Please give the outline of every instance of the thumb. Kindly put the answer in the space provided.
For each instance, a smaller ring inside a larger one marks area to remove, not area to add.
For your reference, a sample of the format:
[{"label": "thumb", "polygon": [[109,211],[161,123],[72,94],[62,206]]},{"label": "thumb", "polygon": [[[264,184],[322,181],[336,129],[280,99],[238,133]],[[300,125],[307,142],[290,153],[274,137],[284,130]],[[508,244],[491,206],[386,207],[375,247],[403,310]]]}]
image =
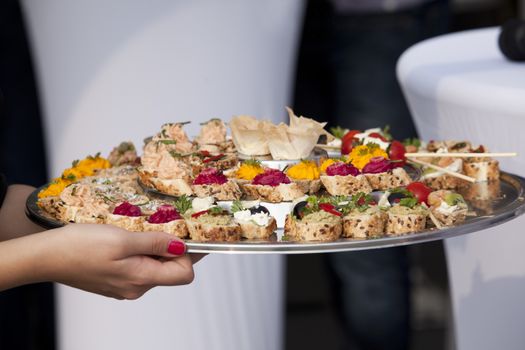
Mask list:
[{"label": "thumb", "polygon": [[186,246],[183,241],[173,235],[161,232],[132,232],[128,237],[127,251],[128,255],[150,255],[168,257],[180,256],[186,254]]}]

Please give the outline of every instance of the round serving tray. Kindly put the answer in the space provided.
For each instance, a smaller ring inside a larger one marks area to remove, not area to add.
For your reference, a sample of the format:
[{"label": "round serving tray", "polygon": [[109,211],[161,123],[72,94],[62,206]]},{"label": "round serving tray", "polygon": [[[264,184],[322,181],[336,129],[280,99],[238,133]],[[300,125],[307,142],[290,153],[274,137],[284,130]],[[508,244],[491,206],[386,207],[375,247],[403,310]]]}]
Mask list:
[{"label": "round serving tray", "polygon": [[[193,253],[282,254],[297,254],[320,253],[385,248],[444,239],[479,231],[501,224],[523,214],[525,210],[525,178],[506,173],[502,173],[498,189],[481,187],[490,185],[484,184],[476,184],[479,188],[473,187],[471,192],[466,192],[473,198],[468,202],[478,216],[468,218],[463,224],[449,228],[429,230],[412,234],[371,239],[341,239],[331,242],[293,242],[281,241],[283,231],[279,228],[272,240],[264,241],[212,242],[198,242],[190,240],[186,241],[188,252]],[[46,228],[56,228],[65,224],[52,218],[37,205],[37,195],[41,188],[38,188],[28,198],[26,204],[27,216],[36,223]],[[472,191],[478,191],[482,196],[496,190],[499,194],[494,199],[484,200]]]}]

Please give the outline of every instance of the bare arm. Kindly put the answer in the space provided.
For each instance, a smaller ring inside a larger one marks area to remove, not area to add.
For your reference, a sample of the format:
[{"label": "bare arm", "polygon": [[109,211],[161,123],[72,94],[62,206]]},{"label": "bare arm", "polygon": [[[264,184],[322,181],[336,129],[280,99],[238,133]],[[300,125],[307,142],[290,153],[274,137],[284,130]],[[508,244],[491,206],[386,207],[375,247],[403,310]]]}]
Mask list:
[{"label": "bare arm", "polygon": [[87,224],[70,224],[65,227],[10,240],[0,243],[0,291],[24,284],[45,281],[54,281],[95,293],[119,299],[136,299],[152,288],[159,285],[178,285],[191,283],[193,279],[193,264],[202,258],[202,255],[185,255],[185,246],[183,242],[166,233],[156,232],[131,232],[109,225]]},{"label": "bare arm", "polygon": [[42,228],[31,222],[25,215],[25,203],[28,196],[34,189],[33,187],[24,185],[11,185],[8,189],[4,201],[0,209],[0,241],[7,240],[25,235],[42,231]]}]

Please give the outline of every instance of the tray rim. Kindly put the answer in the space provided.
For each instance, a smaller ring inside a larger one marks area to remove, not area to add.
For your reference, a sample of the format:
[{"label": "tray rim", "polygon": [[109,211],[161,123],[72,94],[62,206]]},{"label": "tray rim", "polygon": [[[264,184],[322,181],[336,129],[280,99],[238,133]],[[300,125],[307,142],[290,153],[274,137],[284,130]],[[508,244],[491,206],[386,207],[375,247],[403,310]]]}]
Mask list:
[{"label": "tray rim", "polygon": [[[226,242],[197,242],[189,240],[185,240],[189,253],[253,254],[297,254],[328,253],[361,250],[387,248],[427,242],[446,239],[483,230],[504,223],[525,213],[525,178],[505,172],[501,172],[501,181],[505,182],[516,189],[516,199],[503,207],[499,208],[492,214],[475,217],[460,225],[442,229],[432,229],[416,233],[398,236],[384,237],[372,239],[355,239],[345,238],[330,242],[293,242],[241,241],[232,243]],[[26,200],[26,214],[32,221],[41,226],[48,229],[60,227],[64,224],[46,215],[41,214],[42,210],[36,203],[38,193],[45,185],[34,190]],[[283,229],[278,229],[276,234],[282,234]]]}]

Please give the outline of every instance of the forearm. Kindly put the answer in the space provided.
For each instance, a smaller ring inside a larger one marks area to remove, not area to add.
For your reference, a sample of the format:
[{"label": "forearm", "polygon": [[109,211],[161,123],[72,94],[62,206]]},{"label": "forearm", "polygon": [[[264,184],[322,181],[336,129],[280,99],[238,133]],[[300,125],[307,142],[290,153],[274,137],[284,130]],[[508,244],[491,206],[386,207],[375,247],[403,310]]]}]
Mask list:
[{"label": "forearm", "polygon": [[4,242],[0,242],[0,291],[22,285],[32,283],[40,282],[46,280],[46,267],[44,256],[44,247],[42,234],[39,234],[10,240]]},{"label": "forearm", "polygon": [[0,210],[0,241],[3,241],[42,231],[42,228],[30,221],[25,214],[25,203],[28,196],[34,189],[33,187],[24,185],[13,185],[8,188],[6,196]]}]

